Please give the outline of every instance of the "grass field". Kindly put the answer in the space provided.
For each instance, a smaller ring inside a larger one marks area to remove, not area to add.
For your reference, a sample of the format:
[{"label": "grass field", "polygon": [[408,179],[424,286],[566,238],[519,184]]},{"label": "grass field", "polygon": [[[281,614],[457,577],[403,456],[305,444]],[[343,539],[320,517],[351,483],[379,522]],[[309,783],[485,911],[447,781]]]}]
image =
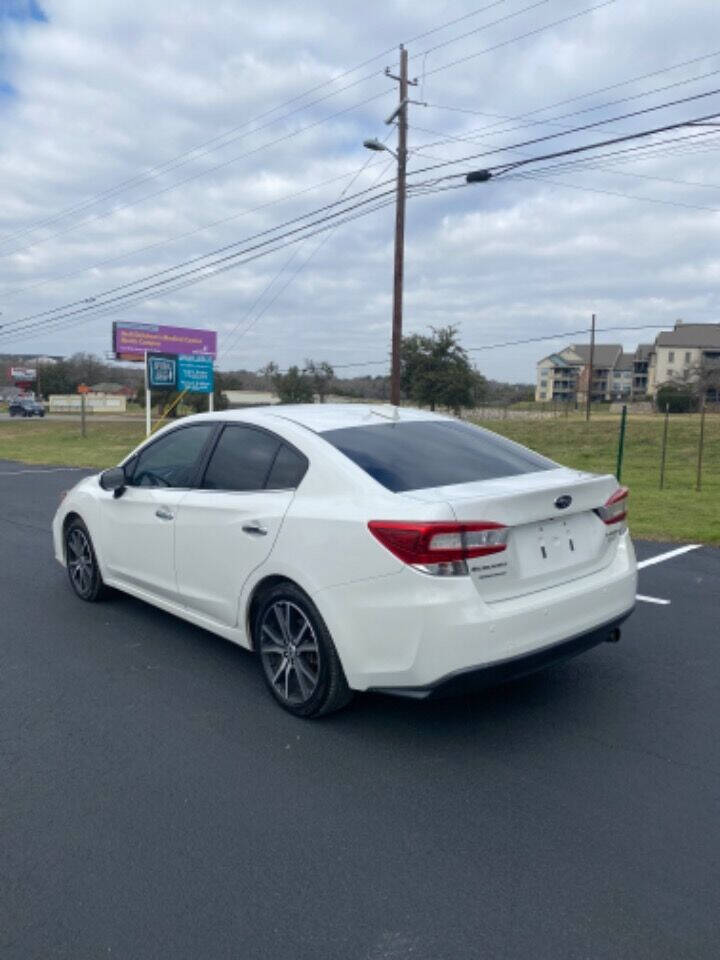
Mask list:
[{"label": "grass field", "polygon": [[[661,492],[658,484],[662,433],[662,417],[639,416],[628,420],[622,481],[631,488],[631,527],[635,535],[647,538],[702,542],[720,545],[720,415],[706,416],[702,492],[695,492],[696,464],[700,417],[696,415],[679,415],[670,418],[665,487]],[[88,422],[86,439],[81,437],[79,425],[68,421],[0,419],[0,458],[35,464],[105,467],[115,464],[134,446],[144,438],[143,422]],[[492,420],[486,426],[532,448],[558,462],[575,468],[602,473],[615,473],[619,417],[606,415],[597,417],[589,424],[578,417],[526,421]]]}]

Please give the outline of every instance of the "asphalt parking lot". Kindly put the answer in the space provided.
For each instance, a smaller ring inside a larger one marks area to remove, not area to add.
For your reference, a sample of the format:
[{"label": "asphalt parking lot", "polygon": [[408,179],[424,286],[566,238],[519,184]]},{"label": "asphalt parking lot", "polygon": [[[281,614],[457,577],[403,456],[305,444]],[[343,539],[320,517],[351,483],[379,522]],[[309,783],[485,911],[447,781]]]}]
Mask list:
[{"label": "asphalt parking lot", "polygon": [[[618,644],[601,646],[564,665],[468,699],[420,703],[364,695],[343,713],[312,723],[292,719],[271,702],[251,654],[123,595],[95,606],[77,602],[52,557],[48,526],[61,491],[79,479],[80,471],[51,471],[0,461],[0,678],[2,855],[0,859],[0,956],[5,960],[96,960],[102,958],[197,960],[327,960],[455,960],[461,958],[647,960],[717,958],[720,930],[720,550],[701,547],[642,568],[640,601]],[[675,545],[638,542],[640,559],[659,557]]]}]

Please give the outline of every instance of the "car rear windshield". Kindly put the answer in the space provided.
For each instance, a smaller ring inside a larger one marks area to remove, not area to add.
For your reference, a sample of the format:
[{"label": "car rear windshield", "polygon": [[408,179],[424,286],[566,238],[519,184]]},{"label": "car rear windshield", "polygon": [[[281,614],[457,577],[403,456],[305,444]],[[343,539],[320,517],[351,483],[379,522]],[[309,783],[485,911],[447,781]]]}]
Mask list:
[{"label": "car rear windshield", "polygon": [[394,492],[401,492],[506,477],[554,468],[557,464],[529,450],[488,431],[457,421],[428,420],[424,421],[406,421],[336,429],[320,433],[323,437],[386,488]]}]

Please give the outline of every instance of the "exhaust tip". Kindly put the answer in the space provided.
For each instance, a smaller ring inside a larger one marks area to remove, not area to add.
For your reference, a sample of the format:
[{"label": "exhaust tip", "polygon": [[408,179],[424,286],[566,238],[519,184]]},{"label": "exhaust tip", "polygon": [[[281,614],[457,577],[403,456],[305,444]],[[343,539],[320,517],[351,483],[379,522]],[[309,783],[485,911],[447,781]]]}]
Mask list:
[{"label": "exhaust tip", "polygon": [[619,627],[615,627],[611,632],[607,638],[607,642],[616,643],[621,639],[621,631]]}]

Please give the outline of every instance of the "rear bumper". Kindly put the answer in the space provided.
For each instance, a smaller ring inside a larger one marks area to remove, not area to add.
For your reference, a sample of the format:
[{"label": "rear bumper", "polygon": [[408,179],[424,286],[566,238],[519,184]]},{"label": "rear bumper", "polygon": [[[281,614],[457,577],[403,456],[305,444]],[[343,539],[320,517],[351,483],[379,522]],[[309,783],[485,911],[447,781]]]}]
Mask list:
[{"label": "rear bumper", "polygon": [[332,635],[350,686],[354,689],[431,690],[454,676],[484,670],[513,671],[512,662],[522,671],[533,669],[534,657],[561,657],[561,645],[601,642],[634,607],[637,584],[636,564],[630,537],[623,534],[610,565],[595,573],[523,597],[486,603],[468,577],[433,578],[407,568],[397,574],[321,590],[312,596]]},{"label": "rear bumper", "polygon": [[450,674],[429,685],[422,687],[373,687],[370,691],[418,699],[436,698],[457,696],[510,681],[572,658],[602,643],[619,639],[619,627],[633,612],[633,607],[624,615],[583,634],[525,655],[514,657],[488,665],[461,670]]}]

